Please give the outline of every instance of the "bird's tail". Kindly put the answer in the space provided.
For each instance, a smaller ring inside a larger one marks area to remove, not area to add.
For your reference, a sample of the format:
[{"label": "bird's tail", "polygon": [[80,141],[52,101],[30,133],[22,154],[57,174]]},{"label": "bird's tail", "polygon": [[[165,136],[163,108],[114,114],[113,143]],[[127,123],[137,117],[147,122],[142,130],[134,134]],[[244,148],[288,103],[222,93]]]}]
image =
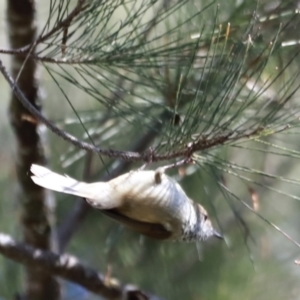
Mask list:
[{"label": "bird's tail", "polygon": [[30,170],[35,175],[31,177],[35,184],[48,189],[55,191],[61,192],[78,196],[86,198],[90,197],[89,187],[89,183],[80,182],[72,178],[55,173],[48,169],[44,167],[34,164],[33,163]]}]

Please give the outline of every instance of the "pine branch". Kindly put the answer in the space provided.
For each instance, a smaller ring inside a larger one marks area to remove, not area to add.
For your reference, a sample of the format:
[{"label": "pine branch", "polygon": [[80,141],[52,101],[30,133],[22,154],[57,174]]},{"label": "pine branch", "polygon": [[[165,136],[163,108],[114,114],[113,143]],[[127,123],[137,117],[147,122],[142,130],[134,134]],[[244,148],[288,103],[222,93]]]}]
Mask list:
[{"label": "pine branch", "polygon": [[75,137],[68,133],[60,129],[43,115],[39,110],[35,108],[25,96],[16,83],[7,71],[3,64],[0,60],[0,70],[3,75],[11,87],[15,95],[29,112],[39,121],[43,123],[47,127],[57,135],[61,137],[72,144],[80,148],[88,151],[92,151],[112,158],[120,158],[125,160],[134,161],[144,160],[143,155],[135,152],[120,151],[116,150],[106,149],[102,149],[81,141]]},{"label": "pine branch", "polygon": [[181,149],[166,153],[161,154],[157,154],[152,151],[148,151],[140,153],[139,152],[123,151],[112,149],[103,149],[82,141],[58,127],[48,119],[30,103],[13,79],[6,70],[1,60],[0,61],[0,71],[3,75],[11,87],[15,95],[26,108],[31,113],[50,130],[57,135],[77,147],[84,150],[93,152],[112,158],[117,158],[128,161],[137,161],[149,163],[153,162],[170,160],[184,157],[188,159],[197,151],[209,149],[217,145],[222,145],[245,138],[258,137],[256,136],[263,135],[273,134],[276,132],[280,132],[288,128],[288,125],[283,128],[279,128],[277,131],[273,130],[271,132],[262,127],[257,127],[248,132],[242,131],[229,132],[218,136],[209,137],[204,135],[200,136],[194,141],[183,146]]}]

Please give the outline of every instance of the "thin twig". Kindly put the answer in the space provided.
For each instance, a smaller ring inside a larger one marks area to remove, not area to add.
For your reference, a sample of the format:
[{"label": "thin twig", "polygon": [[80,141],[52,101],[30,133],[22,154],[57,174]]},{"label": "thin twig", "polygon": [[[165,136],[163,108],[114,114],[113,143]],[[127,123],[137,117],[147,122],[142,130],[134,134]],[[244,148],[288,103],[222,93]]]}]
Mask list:
[{"label": "thin twig", "polygon": [[130,284],[124,285],[114,278],[105,276],[94,269],[83,265],[78,258],[68,254],[60,255],[54,253],[50,251],[44,251],[23,243],[16,242],[11,236],[1,233],[0,234],[0,253],[6,257],[24,265],[28,265],[40,268],[47,272],[78,284],[89,291],[109,299],[119,300],[124,299],[140,299],[147,300],[162,299],[147,293],[140,290],[135,286]]}]

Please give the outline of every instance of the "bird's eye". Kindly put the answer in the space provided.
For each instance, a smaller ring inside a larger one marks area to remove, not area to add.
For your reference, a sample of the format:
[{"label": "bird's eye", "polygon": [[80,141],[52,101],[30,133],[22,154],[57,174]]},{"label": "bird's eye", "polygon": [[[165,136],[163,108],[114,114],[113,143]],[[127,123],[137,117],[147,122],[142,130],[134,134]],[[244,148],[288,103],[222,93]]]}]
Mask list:
[{"label": "bird's eye", "polygon": [[208,215],[204,215],[204,220],[205,222],[208,218]]}]

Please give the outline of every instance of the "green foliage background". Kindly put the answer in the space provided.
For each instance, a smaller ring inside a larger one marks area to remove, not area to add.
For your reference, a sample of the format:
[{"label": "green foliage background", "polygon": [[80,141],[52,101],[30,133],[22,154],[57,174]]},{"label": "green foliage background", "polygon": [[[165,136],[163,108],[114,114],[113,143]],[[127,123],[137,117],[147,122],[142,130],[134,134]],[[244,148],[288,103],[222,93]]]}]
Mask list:
[{"label": "green foliage background", "polygon": [[[299,18],[293,1],[272,2],[228,1],[219,4],[208,1],[189,1],[151,32],[154,42],[133,51],[121,36],[132,29],[124,26],[117,36],[115,44],[109,39],[96,45],[97,40],[80,40],[81,32],[77,32],[69,51],[86,46],[86,56],[93,62],[74,67],[41,63],[40,72],[44,110],[50,118],[78,137],[88,138],[87,129],[95,142],[105,148],[127,149],[150,128],[166,107],[184,117],[180,127],[172,127],[171,122],[165,122],[153,143],[155,151],[162,153],[179,148],[197,133],[218,133],[239,130],[245,135],[227,144],[221,144],[198,153],[197,164],[187,170],[191,174],[179,179],[189,196],[207,207],[215,225],[219,225],[226,238],[226,242],[212,239],[199,245],[155,242],[123,229],[94,209],[84,221],[66,249],[90,265],[104,272],[110,265],[113,275],[123,282],[130,282],[167,299],[297,299],[300,292],[299,283],[300,269],[293,261],[299,258],[299,248],[245,206],[241,201],[252,207],[254,195],[258,196],[260,214],[267,220],[275,223],[296,240],[300,241],[299,153],[298,116],[299,108],[299,70],[298,45],[282,48],[282,43],[296,39],[299,28]],[[0,104],[1,169],[0,174],[0,230],[20,238],[18,223],[18,200],[14,197],[17,185],[14,169],[14,142],[7,118],[8,87],[2,79],[0,85],[3,99]],[[47,131],[50,163],[53,170],[81,179],[84,165],[84,154]],[[9,299],[23,287],[23,272],[20,266],[0,256],[0,298]],[[56,194],[56,221],[58,228],[73,206],[74,197]],[[112,24],[124,24],[133,3],[129,2],[115,11],[106,28],[114,28]],[[108,167],[113,163],[94,154],[91,176],[95,179],[105,172],[102,162]],[[93,295],[80,291],[73,286],[66,285],[64,299],[97,299]],[[60,56],[60,45],[54,43],[40,48],[39,54],[55,58]],[[122,100],[108,105],[111,94],[122,84]],[[39,3],[39,21],[42,27],[46,21],[48,9]],[[190,42],[190,35],[203,32],[199,44]],[[247,138],[246,133],[260,127],[264,127],[260,134]],[[1,45],[5,45],[5,26],[2,21],[1,26]],[[179,21],[189,20],[170,34],[170,29]],[[2,20],[5,20],[4,0],[0,1]],[[224,38],[229,21],[232,30],[228,38]],[[117,45],[120,52],[114,54],[109,45]],[[251,233],[246,232],[241,222],[242,217]],[[142,20],[153,17],[151,8]],[[171,40],[174,44],[164,53],[164,48]],[[182,50],[175,41],[187,43]],[[232,46],[235,50],[231,58],[228,50]],[[292,129],[280,132],[288,123]],[[201,51],[195,53],[195,47],[200,45]],[[162,38],[154,40],[162,31]],[[124,21],[117,23],[118,17]],[[84,58],[80,52],[77,57]]]}]

